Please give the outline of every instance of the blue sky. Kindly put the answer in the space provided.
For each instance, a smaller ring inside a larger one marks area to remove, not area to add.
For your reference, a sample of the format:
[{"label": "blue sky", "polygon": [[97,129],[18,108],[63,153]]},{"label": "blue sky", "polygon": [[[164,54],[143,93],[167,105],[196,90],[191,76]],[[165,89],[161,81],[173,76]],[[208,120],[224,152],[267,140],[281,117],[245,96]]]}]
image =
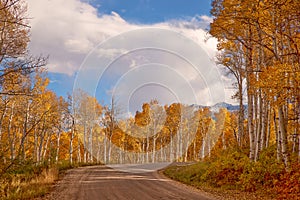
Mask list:
[{"label": "blue sky", "polygon": [[[209,16],[211,0],[188,0],[190,1],[182,0],[126,0],[89,0],[91,1],[84,1],[87,2],[91,5],[96,8],[99,16],[104,15],[110,15],[113,11],[120,15],[120,17],[127,21],[128,23],[137,24],[146,24],[146,25],[158,23],[162,23],[167,21],[178,20],[182,20],[191,21],[191,19],[197,16],[201,16],[205,15]],[[49,77],[51,81],[48,88],[55,91],[59,96],[65,96],[69,93],[71,93],[73,88],[73,84],[76,74],[56,73],[49,71]],[[51,53],[49,56],[51,57]]]},{"label": "blue sky", "polygon": [[100,0],[96,1],[91,1],[91,4],[99,8],[99,14],[109,14],[113,11],[118,13],[121,17],[130,22],[135,23],[139,23],[148,24],[155,23],[172,20],[173,19],[190,19],[197,15],[209,15],[210,9],[210,5],[211,1],[209,0],[152,0]]},{"label": "blue sky", "polygon": [[[68,0],[64,1],[58,0],[27,0],[28,4],[29,16],[32,17],[31,24],[31,40],[29,49],[33,55],[49,55],[49,62],[47,66],[50,81],[49,88],[55,91],[60,96],[65,96],[73,90],[80,83],[79,87],[96,96],[100,102],[108,103],[111,95],[116,86],[122,87],[125,91],[130,88],[135,91],[126,91],[132,98],[127,102],[133,110],[140,106],[140,102],[151,94],[165,105],[173,102],[175,97],[186,94],[186,86],[191,87],[197,101],[186,101],[187,104],[195,104],[210,105],[222,101],[230,102],[230,94],[222,94],[225,92],[215,92],[220,89],[224,90],[225,86],[221,86],[215,83],[222,81],[229,82],[231,81],[217,72],[213,72],[215,65],[213,61],[217,52],[217,40],[208,35],[207,29],[212,19],[209,14],[210,10],[210,0],[113,0]],[[106,65],[114,59],[134,48],[145,48],[145,45],[157,47],[156,52],[161,48],[179,53],[176,58],[163,53],[158,56],[153,52],[131,53],[121,59],[118,66],[111,66],[110,73],[104,73],[105,77],[101,77],[101,71],[105,70]],[[202,57],[198,53],[197,47],[203,50],[202,55],[205,60],[210,59],[210,63],[204,66],[198,65],[198,74],[189,66],[179,66],[178,62],[185,65],[182,61],[172,62],[183,55],[197,62],[197,58]],[[160,74],[162,80],[169,79],[170,86],[156,84],[142,83],[138,87],[133,87],[136,80],[123,78],[129,73],[136,73],[136,76],[127,75],[128,77],[149,76],[158,82],[156,74]],[[155,72],[151,70],[151,74],[144,74],[140,72],[144,65],[154,68],[158,66],[149,65],[150,59],[157,64],[169,65],[168,70]],[[169,76],[174,72],[179,73],[178,81]],[[162,32],[152,36],[149,32],[154,31],[151,29],[162,30]],[[91,70],[89,66],[94,66],[98,71]],[[179,77],[186,81],[185,87]],[[184,44],[192,45],[192,49]],[[176,82],[178,88],[173,88]],[[122,34],[126,40],[122,40]],[[207,75],[213,76],[207,79]],[[77,77],[81,77],[79,82]],[[124,89],[124,85],[129,87]],[[170,61],[166,62],[167,57]]]}]

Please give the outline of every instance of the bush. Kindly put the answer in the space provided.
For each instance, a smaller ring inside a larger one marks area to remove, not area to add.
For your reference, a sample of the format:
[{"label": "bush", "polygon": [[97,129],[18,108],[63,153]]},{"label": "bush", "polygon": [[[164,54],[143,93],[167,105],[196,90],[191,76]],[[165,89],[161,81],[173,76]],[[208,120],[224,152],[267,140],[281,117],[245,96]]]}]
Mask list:
[{"label": "bush", "polygon": [[278,195],[278,199],[300,199],[300,164],[296,162],[291,165],[291,170],[280,174],[279,180],[275,182],[274,186],[274,190]]},{"label": "bush", "polygon": [[207,170],[203,175],[201,179],[202,181],[206,181],[207,182],[211,185],[215,187],[232,188],[236,188],[240,176],[243,172],[244,166],[248,164],[249,160],[247,156],[242,152],[237,151],[230,149],[228,150],[223,152],[218,158],[211,161]]},{"label": "bush", "polygon": [[272,147],[270,148],[265,150],[261,152],[260,157],[260,159],[256,162],[250,162],[246,165],[242,174],[240,177],[239,186],[242,190],[251,192],[263,189],[268,191],[265,192],[270,192],[271,194],[273,187],[274,189],[275,184],[279,179],[280,176],[285,170],[284,164],[276,159],[273,148]]},{"label": "bush", "polygon": [[208,158],[204,161],[196,164],[182,167],[177,166],[168,168],[165,170],[165,174],[170,177],[188,184],[196,186],[206,185],[218,188],[231,189],[236,189],[248,192],[259,192],[271,196],[275,196],[281,199],[300,199],[300,165],[297,160],[293,160],[289,171],[286,171],[284,164],[276,160],[276,154],[273,147],[270,148],[261,152],[259,161],[255,162],[250,162],[247,153],[233,149],[229,149],[218,154],[218,156]]}]

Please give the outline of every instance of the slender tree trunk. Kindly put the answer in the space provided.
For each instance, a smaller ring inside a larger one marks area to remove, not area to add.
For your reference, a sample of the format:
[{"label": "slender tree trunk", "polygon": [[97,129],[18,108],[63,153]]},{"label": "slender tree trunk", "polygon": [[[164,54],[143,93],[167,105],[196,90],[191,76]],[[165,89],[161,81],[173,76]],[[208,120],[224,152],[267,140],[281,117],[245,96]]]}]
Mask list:
[{"label": "slender tree trunk", "polygon": [[72,119],[72,124],[70,136],[69,147],[69,161],[71,165],[73,162],[73,143],[75,132],[75,121],[76,120]]},{"label": "slender tree trunk", "polygon": [[87,161],[87,156],[86,147],[87,149],[86,144],[86,134],[87,136],[86,131],[86,122],[84,122],[83,138],[83,162],[86,163]]},{"label": "slender tree trunk", "polygon": [[286,128],[284,115],[283,111],[283,107],[281,106],[279,106],[278,110],[279,120],[280,134],[282,143],[281,144],[282,155],[283,159],[286,169],[289,169],[290,162],[289,157],[288,151],[287,132]]},{"label": "slender tree trunk", "polygon": [[56,158],[55,159],[56,163],[58,163],[60,150],[60,145],[61,133],[62,132],[58,131],[57,136],[57,143],[56,154]]},{"label": "slender tree trunk", "polygon": [[[27,103],[25,115],[24,120],[23,129],[23,133],[22,140],[26,141],[25,140],[25,139],[27,132],[27,128],[29,113],[30,104],[28,103]],[[22,142],[21,144],[22,158],[24,161],[26,158],[25,143],[26,142]]]},{"label": "slender tree trunk", "polygon": [[173,140],[171,132],[170,133],[170,154],[169,161],[172,162],[173,160],[173,154],[174,156],[173,147]]},{"label": "slender tree trunk", "polygon": [[267,133],[266,137],[265,148],[268,148],[269,147],[271,132],[271,119],[272,121],[271,117],[271,113],[270,106],[268,103],[268,109],[267,122],[266,124],[267,128],[266,133]]},{"label": "slender tree trunk", "polygon": [[157,138],[155,134],[153,136],[153,143],[152,158],[152,163],[155,163],[156,147],[156,140]]},{"label": "slender tree trunk", "polygon": [[110,136],[109,140],[108,143],[109,141],[108,146],[108,155],[107,162],[110,163],[111,161],[111,144],[112,146],[111,142],[112,144],[111,139],[113,137]]},{"label": "slender tree trunk", "polygon": [[244,113],[243,96],[243,88],[242,84],[243,80],[242,81],[242,76],[240,76],[240,83],[238,85],[239,102],[239,108],[238,125],[238,144],[241,148],[242,147],[242,143],[244,135]]},{"label": "slender tree trunk", "polygon": [[200,156],[201,154],[201,159],[204,159],[205,158],[205,154],[206,142],[204,136],[202,139],[202,145],[201,152]]},{"label": "slender tree trunk", "polygon": [[14,140],[16,139],[12,136],[15,134],[12,134],[12,123],[14,112],[14,104],[12,104],[11,109],[11,111],[9,117],[8,126],[7,133],[9,141],[10,149],[10,157],[12,163],[15,157]]},{"label": "slender tree trunk", "polygon": [[89,162],[93,162],[93,130],[94,129],[90,128],[89,139],[89,153],[90,159],[89,157]]},{"label": "slender tree trunk", "polygon": [[258,115],[258,117],[256,121],[257,126],[256,139],[256,146],[255,157],[255,161],[258,161],[260,152],[261,150],[261,146],[263,143],[263,141],[261,140],[263,133],[262,123],[264,115],[263,110],[263,103],[261,94],[261,90],[259,90],[259,94],[258,98],[259,98],[258,106],[256,115]]},{"label": "slender tree trunk", "polygon": [[81,148],[80,141],[77,135],[78,144],[77,151],[77,162],[80,163],[82,162],[81,153]]},{"label": "slender tree trunk", "polygon": [[149,130],[150,132],[149,128],[146,133],[146,163],[149,163],[149,144],[150,146],[149,142],[150,144],[149,137]]},{"label": "slender tree trunk", "polygon": [[107,164],[107,137],[105,133],[104,138],[104,148],[103,146],[104,150],[103,149],[104,156],[103,154],[104,158],[104,164]]},{"label": "slender tree trunk", "polygon": [[274,114],[274,126],[276,138],[276,148],[277,160],[280,161],[281,159],[281,138],[280,133],[278,129],[278,126],[276,120],[277,116],[276,118],[276,113],[275,109],[273,110]]},{"label": "slender tree trunk", "polygon": [[50,144],[49,151],[49,162],[51,158],[51,145],[52,147],[51,142],[52,144],[51,137],[51,133],[49,133],[44,147],[42,148],[43,150],[43,161],[47,160],[45,159],[47,154],[48,148],[48,144]]},{"label": "slender tree trunk", "polygon": [[250,160],[254,160],[255,152],[255,137],[254,132],[253,115],[253,106],[252,101],[253,97],[250,93],[248,96],[248,128],[249,134],[250,150],[250,154],[249,156]]}]

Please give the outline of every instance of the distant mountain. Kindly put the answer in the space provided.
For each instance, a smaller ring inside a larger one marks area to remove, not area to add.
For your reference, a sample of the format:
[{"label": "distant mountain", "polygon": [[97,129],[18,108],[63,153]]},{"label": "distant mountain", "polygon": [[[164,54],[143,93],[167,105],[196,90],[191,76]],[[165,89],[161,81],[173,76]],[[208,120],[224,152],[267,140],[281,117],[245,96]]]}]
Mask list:
[{"label": "distant mountain", "polygon": [[[230,112],[234,112],[239,110],[239,105],[233,105],[225,102],[222,102],[218,103],[212,106],[207,106],[192,104],[191,107],[192,107],[196,110],[197,110],[201,108],[210,108],[210,111],[213,113],[218,113],[221,108],[225,108]],[[246,110],[246,106],[244,106],[245,108]]]},{"label": "distant mountain", "polygon": [[218,111],[222,108],[226,108],[228,111],[232,112],[240,110],[239,109],[239,105],[234,105],[224,102],[220,102],[222,103],[218,103],[210,107],[211,112],[220,112]]}]

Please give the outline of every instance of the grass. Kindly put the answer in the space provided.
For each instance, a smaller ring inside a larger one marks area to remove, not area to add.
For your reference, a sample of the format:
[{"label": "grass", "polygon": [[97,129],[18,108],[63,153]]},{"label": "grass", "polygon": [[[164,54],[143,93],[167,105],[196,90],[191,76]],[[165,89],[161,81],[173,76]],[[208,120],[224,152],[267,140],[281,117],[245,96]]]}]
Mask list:
[{"label": "grass", "polygon": [[0,177],[0,200],[32,199],[42,197],[49,193],[54,183],[63,175],[66,170],[73,168],[90,165],[96,165],[100,163],[80,163],[71,165],[69,162],[62,162],[58,164],[50,166],[46,165],[41,165],[37,166],[29,165],[22,166],[9,171]]},{"label": "grass", "polygon": [[30,172],[26,171],[25,173],[13,172],[6,174],[1,178],[0,183],[0,200],[15,199],[29,199],[34,198],[45,195],[51,186],[58,178],[59,171],[58,171],[57,167],[48,168],[40,169],[39,168],[40,172],[34,171],[36,170]]},{"label": "grass", "polygon": [[259,199],[264,200],[269,199],[273,199],[272,196],[261,191],[253,192],[245,192],[240,190],[234,185],[226,185],[219,187],[212,184],[208,181],[206,181],[207,177],[206,176],[207,170],[209,170],[210,164],[209,162],[199,162],[194,164],[185,166],[171,166],[163,170],[164,175],[174,180],[184,183],[184,184],[192,186],[212,195],[217,199],[236,199],[243,200],[241,199],[250,200],[254,200]]},{"label": "grass", "polygon": [[282,161],[278,161],[273,146],[261,152],[260,159],[256,162],[251,162],[248,157],[248,153],[234,148],[215,153],[215,155],[207,158],[203,161],[191,165],[181,166],[171,166],[165,169],[163,173],[170,178],[201,189],[207,192],[215,194],[220,199],[245,199],[249,200],[256,199],[295,199],[300,200],[300,164],[298,159],[298,155],[292,155],[290,165],[287,170]]}]

